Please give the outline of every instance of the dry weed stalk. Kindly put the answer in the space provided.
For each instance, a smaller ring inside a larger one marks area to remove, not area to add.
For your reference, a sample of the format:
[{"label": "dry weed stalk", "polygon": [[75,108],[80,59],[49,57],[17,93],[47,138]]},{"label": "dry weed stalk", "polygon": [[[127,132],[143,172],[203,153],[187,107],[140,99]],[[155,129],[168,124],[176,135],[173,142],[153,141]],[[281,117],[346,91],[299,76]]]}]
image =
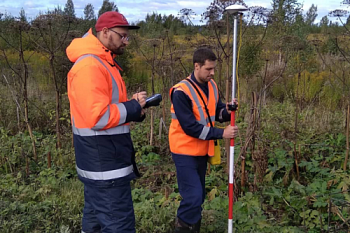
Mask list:
[{"label": "dry weed stalk", "polygon": [[260,121],[260,116],[258,108],[258,99],[257,95],[254,91],[252,94],[252,103],[250,112],[250,116],[249,125],[246,131],[245,143],[242,147],[240,152],[241,164],[241,188],[245,186],[246,180],[247,175],[245,169],[245,163],[246,155],[249,148],[252,156],[253,164],[253,169],[255,173],[254,178],[254,187],[256,187],[257,183],[261,183],[263,179],[265,172],[267,168],[267,157],[264,148],[258,147],[258,151],[256,146],[257,130],[259,129]]}]

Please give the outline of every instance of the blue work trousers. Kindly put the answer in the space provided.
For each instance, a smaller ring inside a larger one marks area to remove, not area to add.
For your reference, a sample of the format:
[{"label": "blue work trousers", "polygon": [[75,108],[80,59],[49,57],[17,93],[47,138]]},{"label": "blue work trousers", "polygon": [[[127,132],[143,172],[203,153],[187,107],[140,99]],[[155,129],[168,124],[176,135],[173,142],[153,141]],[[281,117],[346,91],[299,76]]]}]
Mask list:
[{"label": "blue work trousers", "polygon": [[96,186],[84,184],[84,193],[85,203],[83,211],[82,228],[82,232],[87,233],[135,233],[135,219],[130,185],[130,181],[122,184],[116,185],[111,184],[106,186]]},{"label": "blue work trousers", "polygon": [[197,223],[201,219],[202,205],[204,201],[205,197],[205,176],[207,168],[207,162],[208,156],[188,156],[184,155],[172,154],[172,157],[176,167],[177,179],[180,195],[182,196],[182,200],[178,209],[177,213],[177,217],[186,223],[191,225]]}]

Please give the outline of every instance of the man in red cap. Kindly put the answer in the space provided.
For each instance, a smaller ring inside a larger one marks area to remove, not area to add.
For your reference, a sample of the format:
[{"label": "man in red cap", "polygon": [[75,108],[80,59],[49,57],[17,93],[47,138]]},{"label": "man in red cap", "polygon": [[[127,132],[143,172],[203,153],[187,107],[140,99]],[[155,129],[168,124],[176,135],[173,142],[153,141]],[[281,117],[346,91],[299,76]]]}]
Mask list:
[{"label": "man in red cap", "polygon": [[70,109],[75,151],[77,173],[79,178],[84,183],[84,206],[82,224],[82,232],[89,233],[101,232],[106,233],[112,233],[116,232],[135,233],[135,220],[131,192],[130,181],[139,175],[135,163],[135,154],[130,134],[129,122],[133,121],[140,122],[145,118],[143,108],[146,102],[146,91],[133,94],[132,100],[128,100],[124,81],[120,74],[121,68],[115,60],[117,56],[123,54],[125,48],[129,43],[129,29],[139,29],[139,27],[130,25],[122,14],[110,11],[103,14],[99,17],[95,26],[97,36],[93,35],[91,29],[81,38],[74,39],[66,50],[68,58],[75,63],[68,74],[68,95],[70,103]]}]

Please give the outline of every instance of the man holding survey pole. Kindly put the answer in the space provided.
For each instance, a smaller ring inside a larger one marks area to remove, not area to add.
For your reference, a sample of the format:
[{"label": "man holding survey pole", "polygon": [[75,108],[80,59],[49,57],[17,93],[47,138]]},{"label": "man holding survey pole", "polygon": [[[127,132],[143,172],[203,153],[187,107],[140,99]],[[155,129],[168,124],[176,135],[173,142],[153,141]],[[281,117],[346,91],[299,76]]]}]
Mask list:
[{"label": "man holding survey pole", "polygon": [[171,111],[172,119],[169,132],[169,141],[170,149],[176,168],[179,191],[182,197],[175,222],[175,233],[198,233],[200,230],[202,206],[205,198],[205,177],[207,166],[208,156],[214,156],[214,140],[225,138],[233,138],[238,135],[238,130],[237,126],[228,126],[224,129],[214,127],[216,121],[222,122],[229,121],[231,112],[228,108],[228,105],[221,102],[217,86],[214,80],[213,81],[217,58],[210,48],[198,48],[194,53],[193,58],[194,70],[191,75],[174,86],[170,90],[171,102],[172,100]]}]

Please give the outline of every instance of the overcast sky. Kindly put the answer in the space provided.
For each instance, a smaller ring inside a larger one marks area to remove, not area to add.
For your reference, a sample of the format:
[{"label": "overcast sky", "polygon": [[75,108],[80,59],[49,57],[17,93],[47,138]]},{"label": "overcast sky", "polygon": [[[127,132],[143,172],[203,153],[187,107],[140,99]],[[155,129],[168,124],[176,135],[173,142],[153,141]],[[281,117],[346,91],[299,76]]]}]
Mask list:
[{"label": "overcast sky", "polygon": [[[129,22],[136,22],[145,19],[146,15],[155,12],[159,14],[163,14],[168,15],[172,14],[176,16],[182,8],[191,8],[197,15],[193,22],[198,25],[200,19],[200,15],[203,13],[213,0],[198,0],[194,1],[188,0],[128,0],[120,1],[118,0],[113,2],[118,6],[120,12],[125,15]],[[14,16],[18,16],[21,9],[23,7],[28,18],[33,18],[39,14],[39,11],[44,12],[48,10],[53,10],[56,6],[60,6],[63,10],[67,0],[0,0],[0,13],[5,13],[5,12]],[[346,6],[341,4],[342,0],[306,0],[302,1],[298,1],[303,4],[304,14],[309,8],[313,2],[318,8],[318,15],[317,22],[330,11],[337,9],[341,9],[350,10]],[[73,0],[76,15],[79,17],[83,17],[83,10],[87,3],[91,3],[94,7],[96,16],[102,4],[103,0]],[[268,8],[271,8],[271,4],[272,0],[246,0],[247,7],[256,6],[260,6]]]}]

